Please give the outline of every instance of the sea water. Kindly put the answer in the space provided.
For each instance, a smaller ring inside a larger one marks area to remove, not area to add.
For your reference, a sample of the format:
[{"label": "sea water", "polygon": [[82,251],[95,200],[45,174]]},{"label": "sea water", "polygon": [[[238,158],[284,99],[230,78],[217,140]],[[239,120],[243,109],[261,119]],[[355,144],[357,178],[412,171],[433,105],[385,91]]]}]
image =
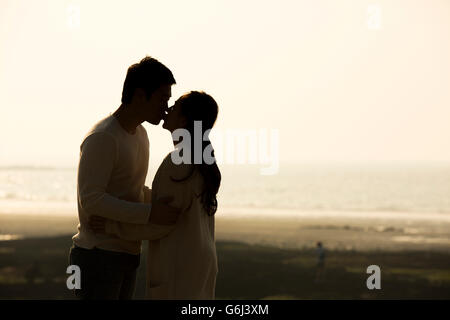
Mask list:
[{"label": "sea water", "polygon": [[[398,165],[394,166],[354,165],[281,165],[278,174],[268,176],[260,175],[258,167],[246,166],[228,166],[221,167],[222,177],[221,187],[218,196],[219,208],[263,209],[267,212],[280,209],[301,215],[302,212],[345,212],[363,216],[376,212],[405,213],[450,215],[450,165],[406,166]],[[0,213],[23,213],[44,212],[60,214],[72,214],[76,209],[76,185],[77,173],[76,168],[2,167],[0,171]],[[148,174],[146,184],[150,186],[156,170],[153,168]]]}]

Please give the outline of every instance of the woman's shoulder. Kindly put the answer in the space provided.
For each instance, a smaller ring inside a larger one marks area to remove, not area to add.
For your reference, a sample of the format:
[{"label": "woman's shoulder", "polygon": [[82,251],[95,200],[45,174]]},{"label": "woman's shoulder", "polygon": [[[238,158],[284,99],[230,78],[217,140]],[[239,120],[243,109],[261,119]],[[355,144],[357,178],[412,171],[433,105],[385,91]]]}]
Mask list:
[{"label": "woman's shoulder", "polygon": [[177,151],[172,151],[165,157],[161,166],[164,171],[170,175],[173,179],[178,180],[182,180],[192,177],[195,172],[195,168],[193,164],[179,163],[178,155]]}]

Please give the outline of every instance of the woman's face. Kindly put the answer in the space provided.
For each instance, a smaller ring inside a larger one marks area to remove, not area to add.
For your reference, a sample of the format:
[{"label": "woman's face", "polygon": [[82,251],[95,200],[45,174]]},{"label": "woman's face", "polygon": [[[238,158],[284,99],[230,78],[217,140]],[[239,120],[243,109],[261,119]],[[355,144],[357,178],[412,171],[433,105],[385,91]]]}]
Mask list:
[{"label": "woman's face", "polygon": [[181,106],[179,102],[179,100],[177,100],[173,106],[169,108],[168,113],[164,118],[163,128],[168,130],[171,132],[175,131],[177,129],[181,128],[185,128],[186,124],[186,119],[181,113]]}]

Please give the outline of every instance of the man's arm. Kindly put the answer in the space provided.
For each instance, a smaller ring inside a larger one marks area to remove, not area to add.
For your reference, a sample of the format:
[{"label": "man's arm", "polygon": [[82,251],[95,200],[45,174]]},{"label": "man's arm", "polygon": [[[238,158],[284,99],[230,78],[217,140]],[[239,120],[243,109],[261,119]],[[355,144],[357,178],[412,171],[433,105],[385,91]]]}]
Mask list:
[{"label": "man's arm", "polygon": [[78,182],[79,204],[87,213],[118,221],[139,224],[146,224],[149,220],[151,209],[150,203],[140,203],[127,201],[119,199],[107,193],[106,189],[112,173],[117,156],[117,147],[114,138],[107,133],[101,132],[97,132],[87,137],[82,145],[78,173]]},{"label": "man's arm", "polygon": [[[139,224],[122,223],[99,216],[94,215],[89,217],[88,223],[91,230],[95,233],[107,233],[115,235],[123,239],[130,240],[154,240],[159,239],[165,236],[173,230],[181,210],[168,205],[172,198],[170,197],[165,197],[156,201],[151,213],[149,223],[145,225]],[[168,206],[171,210],[165,210]]]},{"label": "man's arm", "polygon": [[176,228],[176,224],[168,225],[162,225],[150,223],[144,225],[140,224],[124,223],[111,220],[107,219],[105,225],[105,233],[110,234],[117,236],[122,239],[129,240],[155,240],[163,238]]}]

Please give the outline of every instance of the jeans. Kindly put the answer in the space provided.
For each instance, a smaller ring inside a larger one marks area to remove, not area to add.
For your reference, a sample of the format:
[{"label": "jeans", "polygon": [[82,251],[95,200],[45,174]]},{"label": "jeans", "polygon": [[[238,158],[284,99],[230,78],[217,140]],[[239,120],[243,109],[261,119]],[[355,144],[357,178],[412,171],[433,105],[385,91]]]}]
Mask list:
[{"label": "jeans", "polygon": [[69,259],[69,264],[79,266],[81,273],[81,289],[74,289],[76,297],[80,299],[93,300],[101,299],[102,300],[129,300],[133,298],[135,288],[137,271],[140,260],[140,255],[136,255],[109,251],[96,248],[92,249],[86,249],[78,247],[74,245],[70,250]]}]

